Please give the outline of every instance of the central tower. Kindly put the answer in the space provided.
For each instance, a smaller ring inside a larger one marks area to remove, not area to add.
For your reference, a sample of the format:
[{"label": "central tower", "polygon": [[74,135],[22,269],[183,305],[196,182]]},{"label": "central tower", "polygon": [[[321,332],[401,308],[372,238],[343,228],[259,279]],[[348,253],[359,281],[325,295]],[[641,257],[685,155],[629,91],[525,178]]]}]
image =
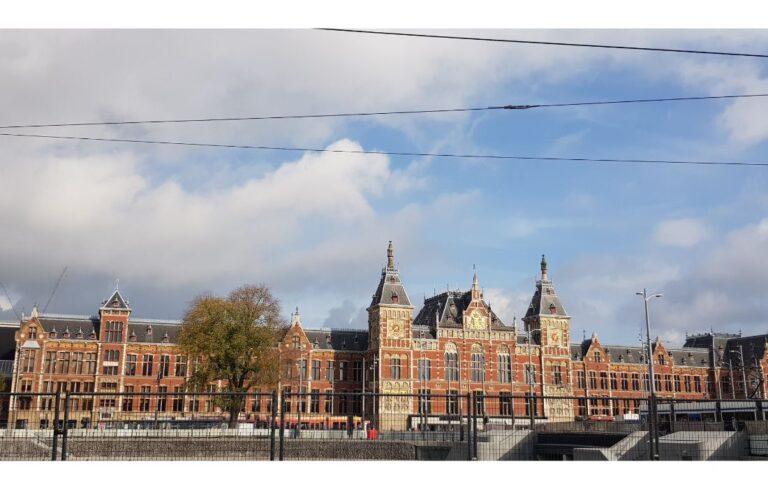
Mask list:
[{"label": "central tower", "polygon": [[[368,311],[369,343],[368,358],[377,366],[375,390],[383,394],[411,394],[413,381],[411,364],[412,346],[412,323],[413,307],[400,278],[399,272],[395,264],[393,246],[390,240],[387,250],[387,263],[381,274],[380,280]],[[402,424],[411,410],[410,401],[407,397],[385,397],[381,398],[379,410],[382,422],[397,424]],[[381,428],[387,427],[382,423]]]}]

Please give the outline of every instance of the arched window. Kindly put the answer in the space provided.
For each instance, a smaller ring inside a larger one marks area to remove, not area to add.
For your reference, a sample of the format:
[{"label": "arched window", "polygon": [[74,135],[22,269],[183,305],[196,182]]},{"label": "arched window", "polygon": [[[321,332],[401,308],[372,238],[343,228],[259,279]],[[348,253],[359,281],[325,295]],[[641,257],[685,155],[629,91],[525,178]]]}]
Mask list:
[{"label": "arched window", "polygon": [[484,354],[482,348],[479,344],[475,344],[472,346],[471,361],[471,380],[474,382],[480,382],[484,381]]},{"label": "arched window", "polygon": [[458,355],[456,347],[454,343],[447,343],[445,349],[445,381],[459,381],[459,366]]},{"label": "arched window", "polygon": [[497,351],[498,380],[498,381],[503,383],[507,383],[511,382],[511,360],[509,348],[506,346],[501,346]]}]

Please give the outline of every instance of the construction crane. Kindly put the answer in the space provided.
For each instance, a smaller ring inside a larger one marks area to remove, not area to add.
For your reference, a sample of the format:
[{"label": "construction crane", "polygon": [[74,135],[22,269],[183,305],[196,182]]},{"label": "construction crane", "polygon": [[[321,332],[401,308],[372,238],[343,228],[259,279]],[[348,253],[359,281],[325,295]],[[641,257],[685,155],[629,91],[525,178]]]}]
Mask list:
[{"label": "construction crane", "polygon": [[68,266],[65,266],[58,279],[51,293],[51,294],[42,311],[42,314],[45,314],[46,311],[51,302],[55,295],[68,269]]}]

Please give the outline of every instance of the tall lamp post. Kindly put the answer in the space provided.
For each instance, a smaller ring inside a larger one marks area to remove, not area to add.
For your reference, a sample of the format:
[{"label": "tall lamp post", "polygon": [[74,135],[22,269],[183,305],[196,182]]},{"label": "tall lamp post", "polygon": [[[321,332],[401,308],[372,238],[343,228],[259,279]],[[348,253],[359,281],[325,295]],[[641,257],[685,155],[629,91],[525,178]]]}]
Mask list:
[{"label": "tall lamp post", "polygon": [[532,342],[531,333],[534,331],[541,331],[541,328],[533,328],[529,327],[527,330],[528,356],[528,364],[526,368],[528,374],[529,396],[530,396],[528,401],[529,405],[529,411],[531,426],[529,427],[533,430],[534,426],[535,411],[536,407],[534,398],[535,380],[535,368],[532,362]]},{"label": "tall lamp post", "polygon": [[299,381],[297,405],[298,412],[297,417],[297,422],[296,435],[297,439],[300,435],[301,427],[301,416],[304,406],[303,406],[305,399],[303,392],[302,393],[304,378],[304,367],[305,367],[303,355],[303,343],[300,348],[300,358],[298,364],[297,364],[299,372]]},{"label": "tall lamp post", "polygon": [[656,404],[655,381],[653,365],[653,356],[650,334],[650,326],[648,306],[648,302],[654,298],[661,298],[664,296],[659,293],[648,295],[646,288],[641,292],[637,292],[636,295],[641,296],[644,300],[646,331],[647,356],[649,375],[649,418],[651,439],[650,448],[650,460],[659,460],[658,448],[659,444],[657,427],[656,412]]}]

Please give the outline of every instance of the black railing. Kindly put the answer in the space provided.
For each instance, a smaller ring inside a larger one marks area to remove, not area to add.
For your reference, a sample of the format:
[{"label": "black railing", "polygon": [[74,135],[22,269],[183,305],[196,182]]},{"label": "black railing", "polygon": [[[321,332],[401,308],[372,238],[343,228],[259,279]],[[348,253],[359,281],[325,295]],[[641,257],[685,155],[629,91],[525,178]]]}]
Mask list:
[{"label": "black railing", "polygon": [[0,394],[0,460],[472,460],[530,460],[553,459],[599,460],[689,460],[768,458],[768,404],[763,400],[681,400],[657,399],[654,410],[646,398],[626,397],[515,396],[504,393],[492,395],[479,392],[440,394],[425,393],[289,392],[229,393],[215,392],[144,392],[25,392]]}]

